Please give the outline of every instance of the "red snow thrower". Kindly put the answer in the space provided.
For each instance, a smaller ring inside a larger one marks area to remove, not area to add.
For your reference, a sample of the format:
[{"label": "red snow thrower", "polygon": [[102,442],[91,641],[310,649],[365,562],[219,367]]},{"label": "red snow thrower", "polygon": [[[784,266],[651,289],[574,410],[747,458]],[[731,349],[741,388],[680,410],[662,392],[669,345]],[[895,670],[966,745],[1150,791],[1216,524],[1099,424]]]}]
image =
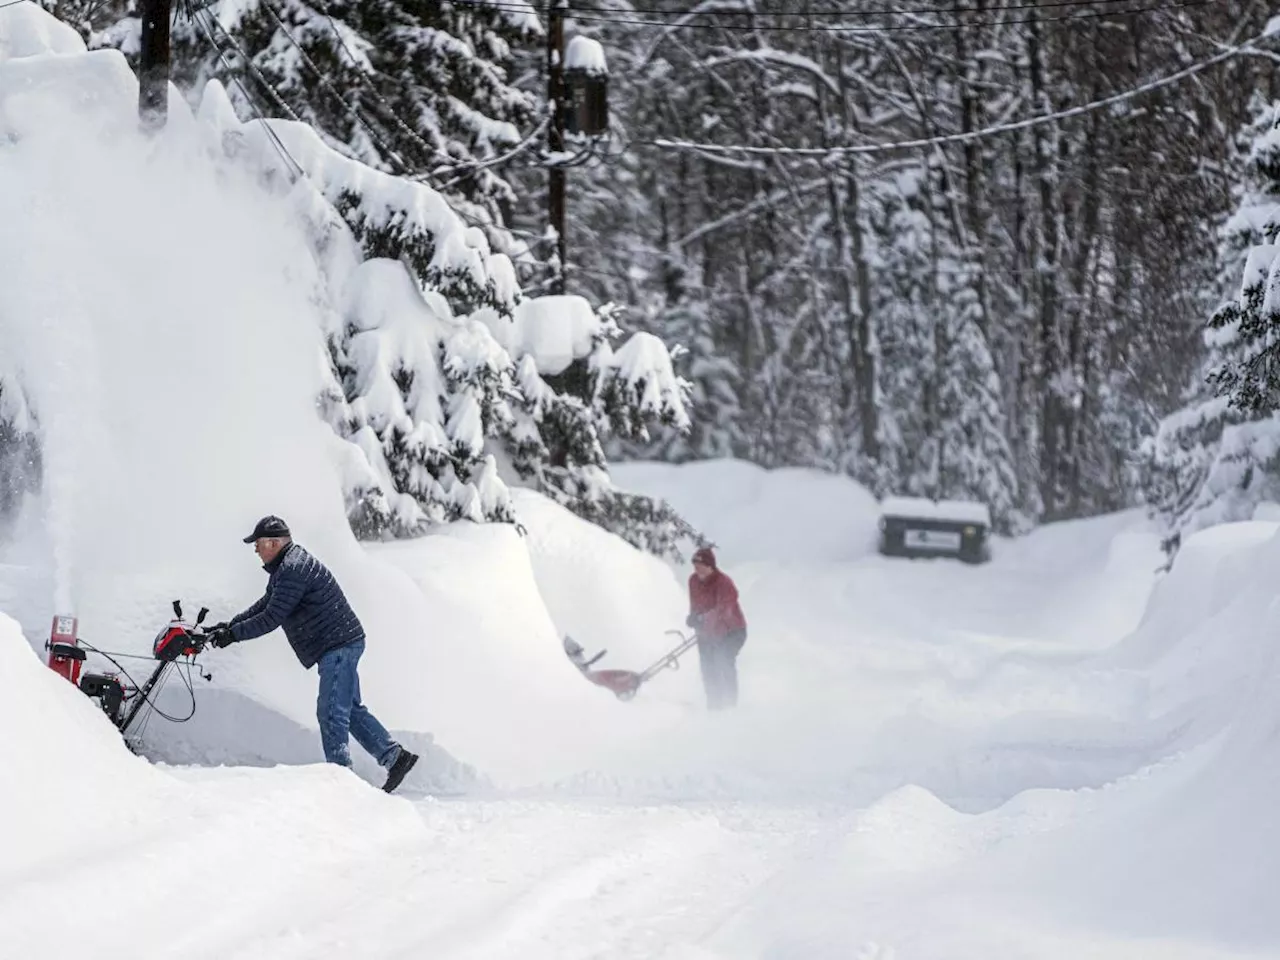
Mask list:
[{"label": "red snow thrower", "polygon": [[[151,658],[99,650],[77,636],[78,621],[75,617],[57,616],[53,618],[50,639],[46,644],[49,666],[99,704],[103,711],[126,738],[140,716],[138,731],[144,728],[152,712],[172,722],[186,722],[195,714],[195,699],[191,673],[194,667],[205,681],[212,679],[212,675],[198,668],[196,660],[208,639],[201,625],[209,611],[201,608],[194,625],[183,620],[181,601],[174,600],[173,607],[175,617],[154,639]],[[184,718],[167,714],[156,707],[156,700],[169,677],[175,670],[183,681],[191,697],[191,710]],[[149,677],[141,684],[136,683],[117,658],[145,660],[156,663]],[[89,652],[111,662],[118,672],[81,673]]]},{"label": "red snow thrower", "polygon": [[618,669],[592,670],[592,666],[604,657],[608,651],[603,649],[593,657],[587,658],[584,648],[567,635],[563,642],[565,652],[570,660],[588,680],[611,691],[621,701],[630,701],[642,685],[666,669],[679,670],[679,658],[697,644],[697,635],[686,635],[679,630],[668,630],[664,635],[680,637],[680,643],[648,668],[640,672]]}]

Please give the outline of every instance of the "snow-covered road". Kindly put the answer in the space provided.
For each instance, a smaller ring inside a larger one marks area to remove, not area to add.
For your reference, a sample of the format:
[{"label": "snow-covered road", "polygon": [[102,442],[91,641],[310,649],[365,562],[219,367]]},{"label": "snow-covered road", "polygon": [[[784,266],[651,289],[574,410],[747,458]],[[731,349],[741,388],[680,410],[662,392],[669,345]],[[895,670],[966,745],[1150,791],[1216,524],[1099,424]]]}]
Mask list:
[{"label": "snow-covered road", "polygon": [[[869,555],[766,559],[769,543],[743,544],[738,574],[753,632],[742,663],[744,702],[733,714],[707,715],[699,705],[695,671],[665,677],[629,706],[586,688],[617,730],[590,739],[566,766],[564,744],[523,733],[512,716],[508,739],[543,776],[500,787],[477,782],[454,794],[418,786],[387,799],[349,773],[321,766],[146,768],[141,801],[106,797],[83,837],[0,876],[0,929],[13,956],[60,958],[79,955],[88,931],[114,931],[93,945],[97,958],[299,958],[592,958],[898,960],[1111,957],[1244,958],[1245,945],[1204,944],[1070,918],[1090,900],[1079,888],[1066,899],[1044,878],[1060,875],[1078,826],[1139,805],[1169,747],[1168,725],[1135,723],[1146,689],[1143,675],[1097,658],[1138,624],[1153,580],[1154,541],[1132,515],[1047,530],[1004,549],[989,567],[891,561]],[[528,505],[533,562],[551,598],[559,548],[601,563],[582,530],[560,542],[555,520]],[[51,923],[63,898],[75,903],[73,924]],[[1090,862],[1069,866],[1087,884]]]}]

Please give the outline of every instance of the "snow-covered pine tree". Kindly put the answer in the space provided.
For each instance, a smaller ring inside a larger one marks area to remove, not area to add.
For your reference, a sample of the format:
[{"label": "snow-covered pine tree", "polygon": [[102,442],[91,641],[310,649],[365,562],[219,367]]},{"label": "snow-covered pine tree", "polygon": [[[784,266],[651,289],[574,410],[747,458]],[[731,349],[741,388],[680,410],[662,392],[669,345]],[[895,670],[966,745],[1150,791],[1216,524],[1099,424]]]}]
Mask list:
[{"label": "snow-covered pine tree", "polygon": [[[511,74],[517,48],[537,46],[544,29],[533,7],[524,0],[411,0],[251,0],[184,7],[173,26],[173,78],[179,87],[197,93],[209,79],[221,79],[242,118],[258,112],[308,122],[342,153],[381,171],[418,176],[437,187],[459,211],[490,229],[489,240],[508,250],[515,248],[501,228],[517,198],[496,160],[518,146],[536,124],[539,98],[517,87]],[[116,47],[132,59],[138,55],[138,0],[74,0],[68,5],[46,0],[51,10],[81,30],[91,45]]]},{"label": "snow-covered pine tree", "polygon": [[740,436],[740,405],[737,397],[739,377],[737,366],[732,359],[718,353],[705,303],[695,300],[685,300],[671,308],[661,320],[653,321],[645,326],[664,330],[680,350],[678,361],[687,372],[690,387],[691,407],[697,415],[687,432],[670,431],[648,449],[660,459],[671,462],[734,457],[744,446]]},{"label": "snow-covered pine tree", "polygon": [[909,170],[874,181],[868,194],[868,233],[876,240],[873,254],[876,280],[874,308],[882,331],[879,345],[883,364],[879,493],[891,492],[916,496],[933,496],[937,491],[938,435],[938,390],[939,364],[936,333],[940,320],[935,299],[935,282],[930,256],[932,231],[929,213],[930,202],[924,170]]},{"label": "snow-covered pine tree", "polygon": [[654,335],[639,331],[614,349],[621,332],[617,319],[620,311],[610,304],[593,311],[585,299],[570,295],[523,300],[509,322],[491,313],[484,314],[491,330],[516,362],[516,382],[521,398],[503,436],[513,468],[519,476],[576,513],[650,552],[680,558],[684,541],[697,541],[697,534],[668,506],[615,489],[609,480],[604,445],[607,440],[633,445],[651,443],[650,426],[660,425],[677,434],[688,430],[689,384],[675,374],[668,348]]},{"label": "snow-covered pine tree", "polygon": [[939,303],[943,355],[939,364],[938,395],[940,433],[938,439],[938,497],[980,501],[988,506],[995,529],[1006,533],[1026,526],[1018,511],[1017,483],[1000,396],[1000,385],[987,341],[978,323],[981,313],[975,281],[978,265],[955,263],[954,273],[939,275]]},{"label": "snow-covered pine tree", "polygon": [[1274,366],[1280,361],[1276,334],[1280,319],[1280,163],[1280,101],[1257,108],[1255,119],[1241,135],[1245,150],[1243,181],[1237,210],[1223,227],[1219,258],[1222,288],[1235,287],[1234,295],[1218,308],[1208,322],[1204,337],[1208,353],[1202,382],[1189,389],[1187,405],[1161,421],[1155,434],[1143,446],[1143,475],[1147,504],[1166,526],[1166,550],[1175,551],[1185,536],[1214,523],[1248,518],[1259,500],[1280,498],[1280,394]]},{"label": "snow-covered pine tree", "polygon": [[645,329],[662,331],[663,339],[673,345],[673,356],[687,376],[693,413],[688,430],[667,431],[652,441],[638,444],[625,440],[610,445],[626,454],[650,456],[671,462],[736,456],[746,448],[740,429],[740,406],[738,402],[738,372],[735,362],[717,349],[706,292],[690,281],[691,266],[674,254],[663,258],[663,269],[666,274],[665,296],[644,324]]},{"label": "snow-covered pine tree", "polygon": [[[290,191],[295,207],[309,220],[318,273],[326,279],[317,303],[325,317],[334,376],[319,405],[329,421],[361,456],[348,452],[348,504],[354,527],[365,536],[411,535],[430,523],[448,519],[512,521],[516,517],[494,453],[497,445],[518,476],[590,519],[623,523],[633,542],[674,551],[677,524],[654,505],[639,507],[610,486],[601,440],[612,434],[644,439],[651,424],[687,429],[687,384],[675,376],[666,346],[653,335],[638,333],[621,343],[616,307],[593,308],[581,297],[524,298],[508,256],[491,250],[484,232],[464,224],[439,194],[424,185],[378,171],[336,152],[307,124],[278,122],[241,124],[217,81],[207,88],[200,113],[229,157],[251,157],[265,173],[265,180]],[[295,163],[301,173],[287,186]]]}]

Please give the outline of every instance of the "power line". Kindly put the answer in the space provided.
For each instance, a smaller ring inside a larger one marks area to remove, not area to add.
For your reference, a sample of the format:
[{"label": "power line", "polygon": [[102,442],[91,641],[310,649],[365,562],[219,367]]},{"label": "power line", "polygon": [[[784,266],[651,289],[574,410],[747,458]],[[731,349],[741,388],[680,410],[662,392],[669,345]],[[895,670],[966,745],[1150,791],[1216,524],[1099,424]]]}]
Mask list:
[{"label": "power line", "polygon": [[34,2],[34,0],[8,0],[8,2],[0,3],[0,11],[9,7],[16,6],[21,3],[28,2]]},{"label": "power line", "polygon": [[[244,66],[267,92],[289,119],[300,122],[300,117],[289,105],[275,88],[261,73],[253,63],[251,59],[229,31],[207,10],[203,11],[207,18],[207,22],[216,26],[239,56]],[[222,49],[216,42],[211,32],[206,30],[211,42],[219,53],[221,60]],[[231,66],[224,61],[230,71]]]},{"label": "power line", "polygon": [[[526,137],[506,153],[483,161],[462,162],[452,169],[462,169],[460,173],[434,188],[441,192],[487,169],[507,163],[527,150],[546,130],[549,120],[545,118]],[[409,177],[413,180],[423,179],[430,174],[420,174]]]},{"label": "power line", "polygon": [[[262,128],[287,167],[291,167],[300,176],[305,176],[305,172],[301,165],[290,153],[271,127],[266,118],[246,89],[227,58],[225,51],[217,42],[209,25],[209,21],[217,22],[207,10],[200,10],[192,14],[193,21],[199,23],[201,28],[218,58],[227,70],[231,80],[239,89],[247,104],[257,117]],[[265,84],[278,98],[279,96],[270,85]]]},{"label": "power line", "polygon": [[372,125],[368,123],[356,108],[336,90],[325,73],[317,66],[288,28],[271,4],[263,0],[261,4],[276,23],[289,41],[298,51],[303,62],[317,77],[321,86],[337,100],[351,117],[364,128],[379,150],[399,167],[402,173],[408,173],[410,168],[400,155],[383,141]]},{"label": "power line", "polygon": [[320,0],[316,0],[317,7],[326,19],[341,48],[345,52],[363,85],[370,90],[377,101],[383,106],[394,125],[423,151],[426,156],[442,157],[446,160],[452,159],[437,147],[429,143],[399,117],[394,108],[381,93],[363,68],[343,36],[327,5]]},{"label": "power line", "polygon": [[769,147],[742,145],[730,145],[659,139],[632,142],[636,144],[667,149],[698,151],[712,153],[784,156],[819,157],[855,154],[873,154],[966,142],[1038,126],[1081,115],[1121,103],[1146,93],[1174,84],[1245,52],[1256,49],[1255,45],[1269,36],[1265,33],[1236,46],[1227,48],[1215,56],[1158,79],[1120,93],[1064,110],[1034,116],[969,132],[887,143],[828,147]]},{"label": "power line", "polygon": [[[885,33],[906,33],[952,31],[1040,23],[1086,21],[1207,5],[1217,0],[1180,0],[1170,3],[1158,3],[1146,6],[1087,11],[1048,17],[1035,16],[993,20],[960,20],[948,23],[922,24],[851,25],[847,23],[832,23],[801,25],[677,22],[647,19],[621,19],[614,17],[587,15],[575,13],[570,16],[576,21],[609,24],[617,26],[648,26],[672,29],[713,30],[750,33],[761,32],[794,33],[830,33],[850,35],[875,35]],[[949,13],[954,15],[960,12],[953,8]]]},{"label": "power line", "polygon": [[[686,11],[652,8],[631,8],[627,10],[609,11],[588,10],[580,14],[569,11],[566,15],[571,19],[579,19],[583,16],[631,15],[678,17],[736,16],[779,19],[785,17],[826,18],[862,18],[940,13],[953,15],[974,11],[958,9],[955,3],[945,6],[887,8],[839,11],[807,9],[767,12],[736,8],[715,7],[715,0],[706,9]],[[999,10],[984,11],[990,13],[1011,10],[1102,6],[1107,3],[1123,2],[1123,0],[1047,0],[1027,2],[998,4]],[[455,5],[480,10],[493,9],[517,11],[527,11],[529,7],[516,4],[508,0],[489,2],[482,0],[454,0]]]},{"label": "power line", "polygon": [[[440,174],[461,172],[438,190],[450,186],[487,168],[506,162],[523,151],[537,134],[537,131],[516,146],[510,153],[481,162],[459,163],[433,171],[415,174],[402,156],[382,139],[379,133],[354,104],[350,103],[334,86],[329,76],[318,66],[291,32],[275,8],[264,0],[262,4],[291,44],[297,49],[304,64],[315,74],[323,88],[342,104],[344,110],[367,131],[374,143],[399,169],[404,176],[417,179],[426,179]],[[412,140],[426,155],[451,160],[448,156],[426,141],[403,121],[373,83],[344,39],[334,19],[325,7],[319,7],[338,43],[352,63],[361,84],[369,89],[386,110],[396,128]]]},{"label": "power line", "polygon": [[[217,42],[205,19],[199,19],[199,13],[216,25],[234,46],[247,67],[295,122],[299,118],[287,105],[279,93],[251,64],[245,54],[224,27],[205,9],[192,16],[199,22],[206,37],[220,60],[229,72],[231,80],[241,92],[273,146],[287,165],[303,178],[310,179],[304,168],[292,155],[271,126],[270,122],[251,96],[227,59],[225,52]],[[449,209],[464,223],[482,230],[495,229],[516,236],[540,242],[543,238],[504,225],[478,220],[449,203]],[[29,2],[29,0],[11,0],[11,2]]]}]

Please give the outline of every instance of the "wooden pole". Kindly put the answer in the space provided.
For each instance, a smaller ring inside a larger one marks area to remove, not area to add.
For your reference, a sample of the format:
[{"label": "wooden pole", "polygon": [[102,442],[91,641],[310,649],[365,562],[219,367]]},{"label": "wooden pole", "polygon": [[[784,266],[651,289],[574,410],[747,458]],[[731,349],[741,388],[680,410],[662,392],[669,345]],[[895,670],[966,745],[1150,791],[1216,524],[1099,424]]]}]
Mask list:
[{"label": "wooden pole", "polygon": [[[556,160],[565,148],[564,109],[564,18],[568,10],[568,0],[548,0],[548,34],[547,55],[548,77],[548,100],[553,113],[548,129],[548,147]],[[567,265],[565,221],[566,211],[566,175],[563,166],[553,165],[549,168],[548,212],[550,225],[556,236],[558,261],[556,273],[552,280],[552,292],[559,295],[565,293],[565,277]]]},{"label": "wooden pole", "polygon": [[171,0],[141,0],[141,36],[139,60],[139,118],[145,130],[158,130],[164,126],[167,118],[167,99],[170,74],[170,36]]}]

